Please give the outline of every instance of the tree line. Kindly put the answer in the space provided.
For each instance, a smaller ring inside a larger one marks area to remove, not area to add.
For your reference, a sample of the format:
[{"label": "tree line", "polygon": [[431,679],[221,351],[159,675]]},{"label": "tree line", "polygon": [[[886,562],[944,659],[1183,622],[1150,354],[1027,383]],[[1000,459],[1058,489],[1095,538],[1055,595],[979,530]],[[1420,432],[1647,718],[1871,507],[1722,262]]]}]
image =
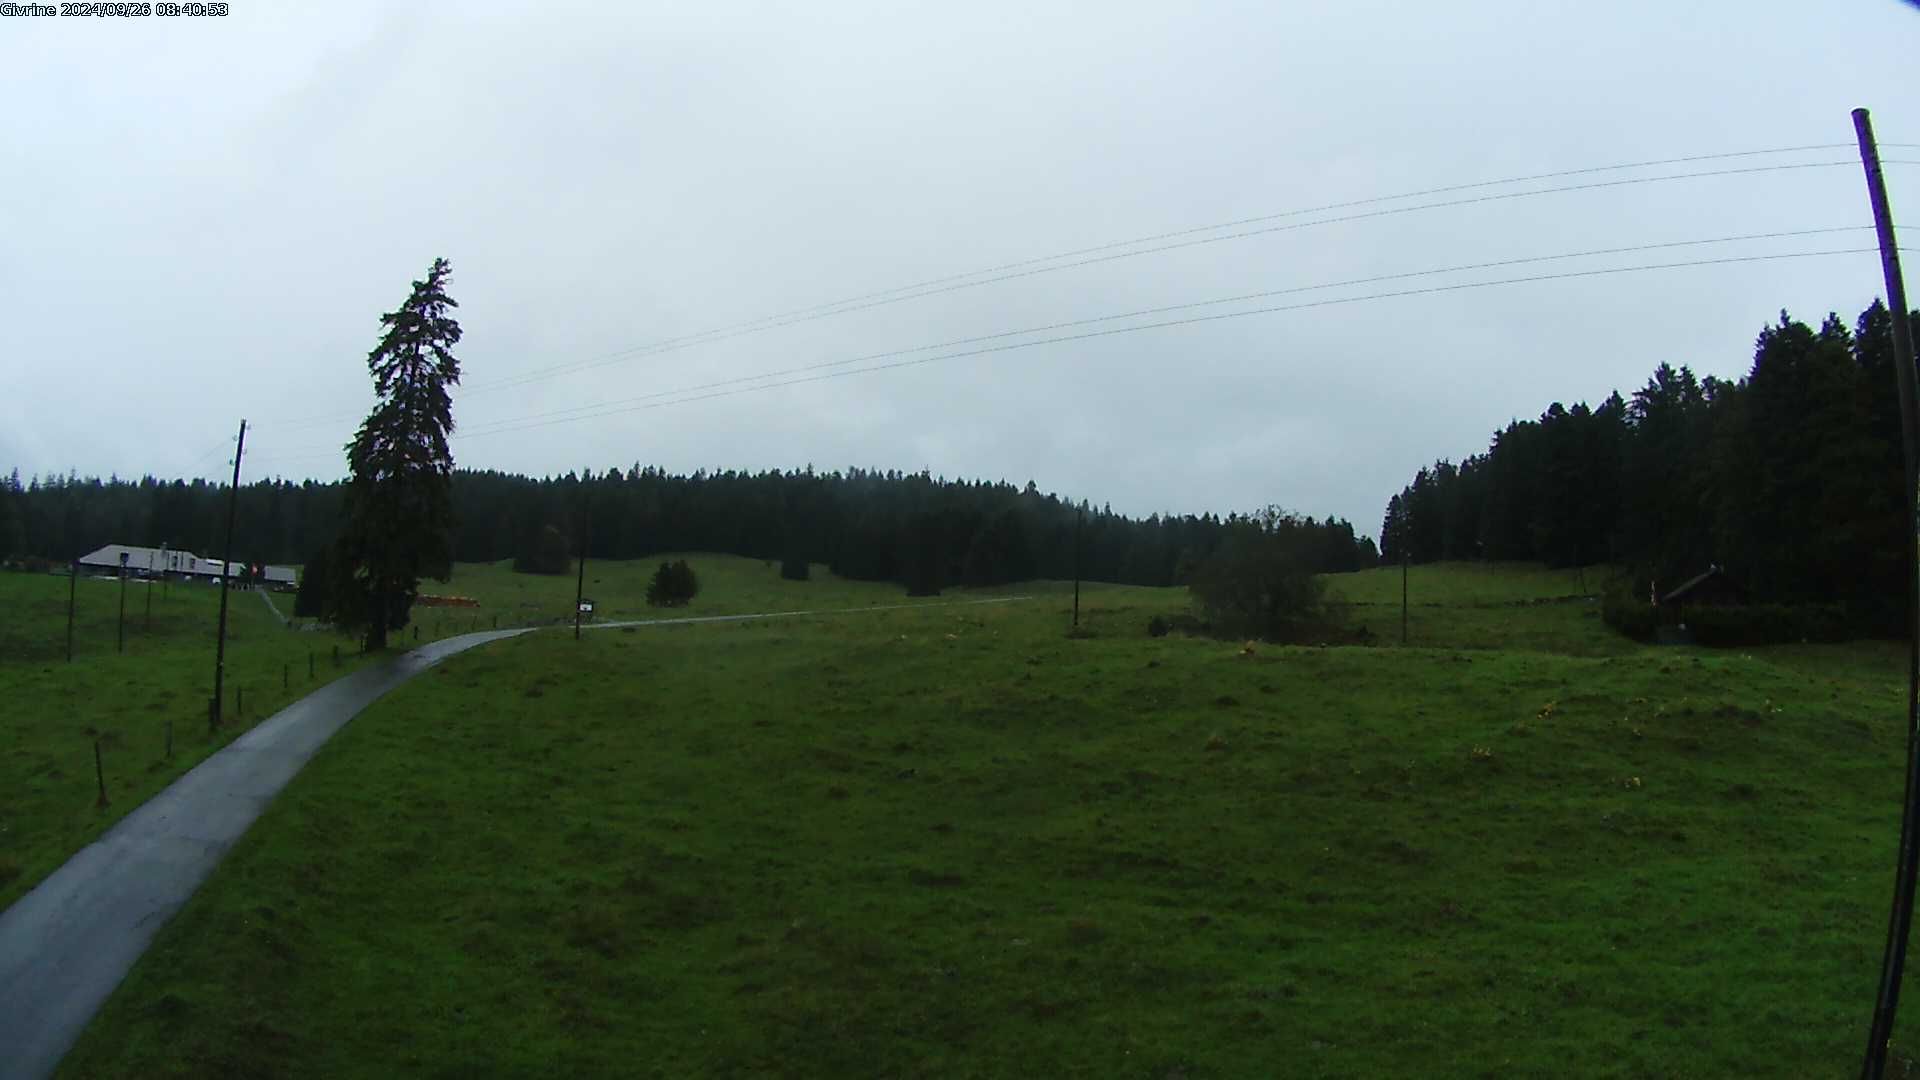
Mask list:
[{"label": "tree line", "polygon": [[[1757,335],[1750,372],[1736,381],[1696,375],[1662,362],[1630,399],[1614,392],[1596,406],[1552,404],[1537,420],[1516,421],[1494,434],[1486,452],[1425,467],[1387,504],[1380,544],[1383,562],[1453,559],[1532,560],[1563,567],[1612,561],[1630,572],[1639,595],[1670,588],[1717,564],[1758,604],[1838,604],[1865,627],[1894,630],[1903,618],[1906,573],[1902,442],[1888,307],[1876,300],[1849,326],[1832,313],[1816,328],[1783,313]],[[1920,311],[1908,315],[1920,331]]]},{"label": "tree line", "polygon": [[[493,471],[455,470],[451,479],[450,557],[459,563],[515,560],[527,569],[562,572],[583,541],[592,559],[633,559],[664,552],[707,551],[780,561],[822,564],[846,578],[895,581],[915,590],[1073,576],[1076,530],[1081,574],[1089,580],[1160,586],[1184,583],[1246,515],[1152,515],[1141,519],[1014,484],[937,478],[926,472],[781,470],[674,473],[636,463],[625,468],[585,469],[544,479]],[[0,482],[0,552],[15,560],[34,558],[62,564],[106,543],[162,544],[218,558],[225,530],[227,485],[199,481],[41,476],[22,482],[16,474]],[[233,557],[253,562],[304,563],[334,541],[346,509],[346,483],[274,480],[243,483],[239,492]],[[1313,572],[1348,572],[1377,562],[1375,543],[1341,519],[1299,518],[1299,550]]]}]

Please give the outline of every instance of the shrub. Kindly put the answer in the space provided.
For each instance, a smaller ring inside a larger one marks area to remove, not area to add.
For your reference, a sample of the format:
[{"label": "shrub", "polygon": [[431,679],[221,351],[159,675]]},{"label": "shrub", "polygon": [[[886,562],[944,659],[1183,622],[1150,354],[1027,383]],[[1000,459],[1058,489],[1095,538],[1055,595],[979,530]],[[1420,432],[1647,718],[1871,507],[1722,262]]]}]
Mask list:
[{"label": "shrub", "polygon": [[331,587],[329,573],[331,566],[331,547],[322,549],[311,556],[304,565],[300,577],[294,605],[294,616],[299,617],[323,618]]},{"label": "shrub", "polygon": [[555,525],[548,524],[532,535],[515,556],[512,568],[515,572],[557,575],[566,573],[571,563],[568,541]]},{"label": "shrub", "polygon": [[677,560],[671,564],[663,562],[653,576],[646,590],[646,601],[651,606],[685,606],[698,592],[698,583],[695,574],[684,560]]},{"label": "shrub", "polygon": [[801,581],[809,581],[810,567],[806,559],[795,556],[789,556],[781,563],[781,577],[786,580]]},{"label": "shrub", "polygon": [[1312,573],[1312,563],[1301,548],[1301,531],[1296,520],[1276,511],[1237,523],[1215,553],[1198,568],[1189,587],[1206,618],[1221,634],[1232,637],[1256,637],[1277,640],[1296,636],[1303,625],[1319,623],[1324,615],[1324,583]]},{"label": "shrub", "polygon": [[1602,618],[1608,625],[1634,640],[1645,641],[1652,638],[1662,619],[1661,609],[1640,599],[1640,594],[1625,580],[1609,586],[1603,595]]},{"label": "shrub", "polygon": [[1603,597],[1602,614],[1606,623],[1634,640],[1651,640],[1658,628],[1683,623],[1697,644],[1714,647],[1736,647],[1809,641],[1832,642],[1855,636],[1842,606],[1835,604],[1756,604],[1684,606],[1677,611],[1670,607],[1657,607],[1638,598],[1638,591],[1623,582],[1610,587]]},{"label": "shrub", "polygon": [[1167,619],[1159,615],[1155,615],[1148,620],[1147,629],[1149,636],[1157,638],[1166,636],[1169,632],[1171,627]]},{"label": "shrub", "polygon": [[1811,641],[1830,642],[1844,640],[1850,636],[1848,622],[1841,606],[1833,604],[1784,605],[1780,604],[1704,606],[1683,609],[1680,615],[1698,643],[1709,646],[1728,647]]}]

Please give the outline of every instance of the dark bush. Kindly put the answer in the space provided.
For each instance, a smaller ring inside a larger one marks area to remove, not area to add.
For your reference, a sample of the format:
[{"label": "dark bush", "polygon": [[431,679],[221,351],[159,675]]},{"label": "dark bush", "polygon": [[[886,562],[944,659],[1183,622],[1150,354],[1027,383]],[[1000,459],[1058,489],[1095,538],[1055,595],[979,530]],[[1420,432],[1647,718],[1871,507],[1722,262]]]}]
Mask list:
[{"label": "dark bush", "polygon": [[1659,608],[1639,598],[1640,594],[1625,581],[1620,581],[1607,588],[1602,600],[1602,617],[1607,624],[1630,638],[1640,641],[1650,640],[1661,622],[1662,614]]},{"label": "dark bush", "polygon": [[515,572],[557,575],[566,573],[570,566],[571,560],[569,545],[565,536],[553,525],[547,525],[532,535],[516,555],[512,567]]},{"label": "dark bush", "polygon": [[677,560],[671,564],[663,562],[651,579],[646,592],[646,601],[651,606],[685,606],[698,592],[698,583],[695,574],[684,560]]},{"label": "dark bush", "polygon": [[1148,620],[1147,629],[1149,636],[1157,638],[1166,636],[1171,628],[1167,618],[1156,614]]},{"label": "dark bush", "polygon": [[1697,644],[1714,647],[1739,647],[1807,641],[1836,642],[1858,635],[1842,607],[1836,604],[1752,604],[1655,606],[1639,598],[1640,592],[1624,582],[1609,587],[1603,598],[1602,615],[1607,624],[1635,640],[1652,640],[1660,627],[1683,625]]},{"label": "dark bush", "polygon": [[809,581],[810,569],[808,561],[802,557],[789,556],[781,563],[781,577],[786,580],[801,581]]},{"label": "dark bush", "polygon": [[330,545],[313,554],[304,565],[300,577],[294,605],[294,615],[298,617],[324,618],[331,587],[330,576],[332,550]]},{"label": "dark bush", "polygon": [[1808,641],[1829,642],[1845,640],[1851,635],[1844,611],[1838,604],[1814,605],[1753,604],[1748,605],[1701,606],[1683,609],[1678,615],[1700,645],[1721,647],[1748,646]]},{"label": "dark bush", "polygon": [[1218,549],[1196,571],[1189,588],[1208,622],[1227,636],[1285,640],[1298,637],[1303,628],[1324,622],[1324,582],[1313,574],[1313,562],[1302,549],[1307,535],[1297,518],[1274,510],[1238,522]]}]

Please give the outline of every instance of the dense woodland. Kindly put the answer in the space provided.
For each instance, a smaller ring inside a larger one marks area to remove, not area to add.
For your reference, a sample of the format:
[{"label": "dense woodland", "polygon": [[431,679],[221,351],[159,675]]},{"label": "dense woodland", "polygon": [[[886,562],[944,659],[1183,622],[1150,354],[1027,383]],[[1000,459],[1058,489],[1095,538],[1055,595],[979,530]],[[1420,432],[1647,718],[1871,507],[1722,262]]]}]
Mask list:
[{"label": "dense woodland", "polygon": [[[679,476],[639,465],[541,479],[488,471],[455,472],[453,558],[461,563],[513,559],[525,568],[561,572],[584,534],[591,558],[626,559],[673,551],[709,551],[785,561],[803,558],[855,579],[898,581],[920,592],[954,584],[985,584],[1073,576],[1076,510],[1083,509],[1082,574],[1091,580],[1150,585],[1180,584],[1241,519],[1236,515],[1128,517],[1011,484],[944,480],[929,475],[871,471],[705,472]],[[217,556],[226,515],[225,485],[194,482],[49,477],[22,482],[16,475],[0,485],[0,546],[8,556],[63,562],[109,542],[172,546]],[[303,563],[332,540],[341,514],[343,485],[262,481],[241,486],[234,556],[249,561]],[[1374,545],[1344,521],[1289,518],[1299,549],[1317,572],[1354,570],[1378,561]]]},{"label": "dense woodland", "polygon": [[[1610,561],[1633,571],[1636,591],[1665,590],[1717,563],[1759,604],[1838,604],[1867,626],[1897,628],[1905,594],[1903,460],[1889,309],[1877,301],[1849,327],[1832,314],[1817,329],[1783,314],[1758,334],[1751,371],[1737,382],[1705,377],[1663,363],[1629,400],[1615,392],[1597,406],[1552,404],[1538,419],[1509,423],[1483,453],[1426,467],[1388,504],[1380,543],[1385,561],[1450,559],[1538,560],[1561,566]],[[1920,331],[1920,311],[1909,316]]]}]

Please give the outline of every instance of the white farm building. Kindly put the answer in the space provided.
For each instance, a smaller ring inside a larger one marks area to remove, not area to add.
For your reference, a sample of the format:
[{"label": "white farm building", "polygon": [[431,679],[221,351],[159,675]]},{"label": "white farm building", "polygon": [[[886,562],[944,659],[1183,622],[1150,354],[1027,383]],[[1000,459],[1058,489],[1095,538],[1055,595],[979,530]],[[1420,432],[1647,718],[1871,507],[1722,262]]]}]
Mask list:
[{"label": "white farm building", "polygon": [[[166,576],[216,581],[230,570],[243,577],[247,568],[243,563],[202,558],[188,551],[117,544],[108,544],[81,557],[77,562],[84,572],[99,574],[118,574],[123,569],[143,577]],[[292,566],[255,565],[256,576],[271,588],[290,589],[296,585],[297,572]]]}]

